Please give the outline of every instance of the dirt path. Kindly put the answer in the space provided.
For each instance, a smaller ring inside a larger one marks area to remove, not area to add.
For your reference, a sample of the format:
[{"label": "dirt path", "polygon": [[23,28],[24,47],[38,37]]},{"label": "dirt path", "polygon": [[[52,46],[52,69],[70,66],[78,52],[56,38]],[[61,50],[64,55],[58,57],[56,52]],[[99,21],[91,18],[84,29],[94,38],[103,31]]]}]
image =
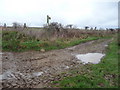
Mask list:
[{"label": "dirt path", "polygon": [[54,50],[46,52],[33,51],[29,52],[16,53],[8,52],[3,52],[2,57],[2,65],[3,77],[2,75],[3,86],[4,88],[9,87],[20,87],[22,88],[27,87],[25,88],[29,87],[33,88],[33,87],[37,88],[41,88],[46,86],[46,84],[55,79],[54,75],[58,75],[63,72],[75,67],[83,65],[79,62],[79,60],[74,56],[78,54],[93,53],[105,53],[105,49],[111,40],[100,39],[100,40],[91,41],[84,43],[68,48],[58,50]]}]

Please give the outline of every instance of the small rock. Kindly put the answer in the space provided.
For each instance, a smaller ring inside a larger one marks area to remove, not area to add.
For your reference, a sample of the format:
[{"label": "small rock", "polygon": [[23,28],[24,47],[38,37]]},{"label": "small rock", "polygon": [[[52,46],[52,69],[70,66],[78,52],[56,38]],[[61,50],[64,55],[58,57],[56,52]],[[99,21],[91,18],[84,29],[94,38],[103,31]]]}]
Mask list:
[{"label": "small rock", "polygon": [[71,67],[67,66],[66,65],[65,69],[69,69]]},{"label": "small rock", "polygon": [[39,51],[44,52],[45,52],[45,49],[42,49]]},{"label": "small rock", "polygon": [[46,83],[47,81],[48,80],[44,80],[43,83]]},{"label": "small rock", "polygon": [[5,58],[6,59],[8,59],[7,55]]},{"label": "small rock", "polygon": [[104,87],[104,84],[102,83],[97,84],[101,87]]}]

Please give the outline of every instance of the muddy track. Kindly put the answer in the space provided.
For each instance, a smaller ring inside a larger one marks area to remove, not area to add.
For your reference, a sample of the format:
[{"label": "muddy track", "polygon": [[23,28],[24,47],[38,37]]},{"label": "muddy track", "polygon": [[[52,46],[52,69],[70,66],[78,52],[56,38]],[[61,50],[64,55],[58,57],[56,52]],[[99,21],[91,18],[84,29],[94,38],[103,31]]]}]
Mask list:
[{"label": "muddy track", "polygon": [[17,53],[9,52],[3,52],[2,57],[2,72],[3,76],[2,83],[4,88],[12,87],[26,88],[28,87],[31,88],[35,87],[38,88],[46,87],[46,84],[52,81],[54,81],[55,77],[53,76],[58,75],[63,72],[79,66],[84,65],[78,61],[81,61],[79,60],[74,56],[78,54],[93,53],[105,53],[106,48],[110,41],[112,40],[104,39],[99,39],[101,40],[88,41],[90,42],[82,43],[80,44],[75,46],[63,49],[58,50],[54,50],[46,52],[33,51]]}]

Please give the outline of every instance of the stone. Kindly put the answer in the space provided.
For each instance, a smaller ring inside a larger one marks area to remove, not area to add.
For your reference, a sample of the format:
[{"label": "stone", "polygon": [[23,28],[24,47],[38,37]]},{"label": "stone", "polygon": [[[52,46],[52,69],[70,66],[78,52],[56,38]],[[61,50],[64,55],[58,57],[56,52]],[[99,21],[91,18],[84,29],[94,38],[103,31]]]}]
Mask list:
[{"label": "stone", "polygon": [[39,51],[44,52],[45,52],[45,49],[42,49]]}]

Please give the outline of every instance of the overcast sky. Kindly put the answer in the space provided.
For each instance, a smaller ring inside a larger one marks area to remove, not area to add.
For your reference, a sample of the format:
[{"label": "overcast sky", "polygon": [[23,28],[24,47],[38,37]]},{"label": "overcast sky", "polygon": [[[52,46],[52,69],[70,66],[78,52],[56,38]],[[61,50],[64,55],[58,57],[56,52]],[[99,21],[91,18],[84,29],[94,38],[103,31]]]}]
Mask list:
[{"label": "overcast sky", "polygon": [[8,25],[12,25],[13,22],[26,23],[27,23],[28,26],[43,26],[43,24],[46,24],[46,17],[48,14],[51,18],[50,22],[58,22],[64,24],[62,25],[72,24],[77,26],[78,27],[90,26],[91,27],[114,28],[118,27],[118,1],[120,0],[0,0],[0,22],[1,24],[5,23]]}]

